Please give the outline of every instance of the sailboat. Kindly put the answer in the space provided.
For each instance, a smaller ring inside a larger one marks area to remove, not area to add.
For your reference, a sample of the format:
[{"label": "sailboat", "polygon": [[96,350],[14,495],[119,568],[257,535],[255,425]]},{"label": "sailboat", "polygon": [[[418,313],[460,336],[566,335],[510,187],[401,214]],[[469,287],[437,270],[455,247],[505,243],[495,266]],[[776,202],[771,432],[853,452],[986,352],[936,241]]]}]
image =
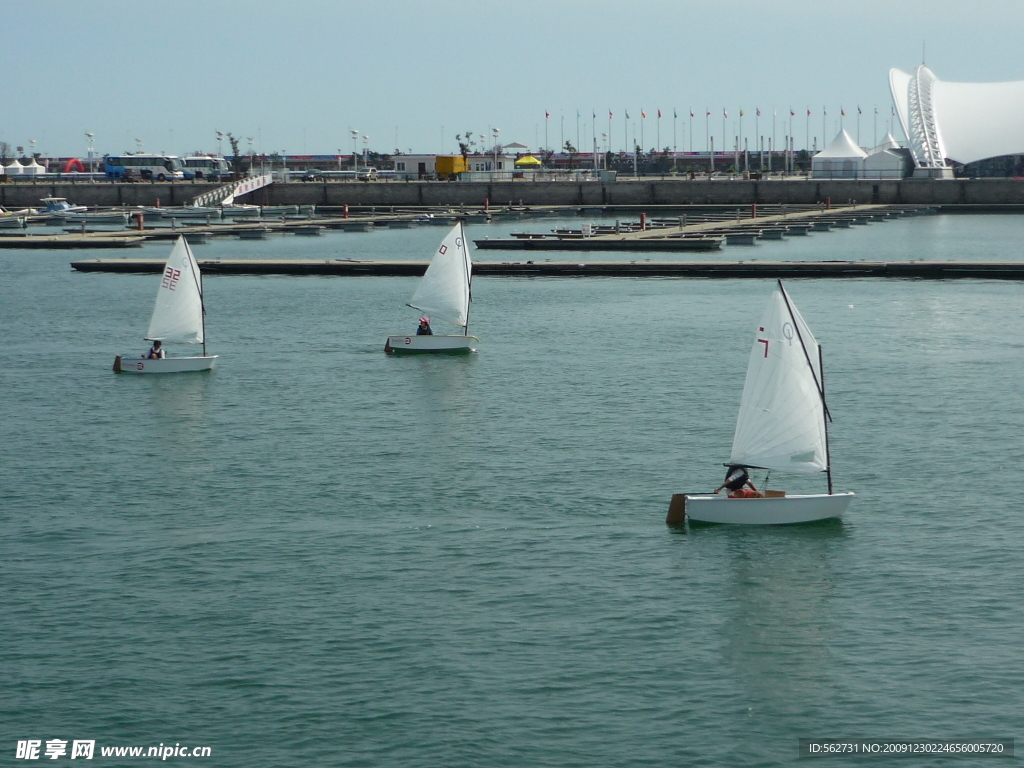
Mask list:
[{"label": "sailboat", "polygon": [[728,466],[796,473],[826,473],[828,494],[792,495],[762,488],[763,493],[740,498],[719,494],[674,494],[666,523],[677,526],[687,519],[700,522],[757,525],[793,524],[842,517],[855,495],[851,492],[835,493],[833,489],[827,422],[831,418],[826,401],[822,350],[780,281],[757,329],[751,352]]},{"label": "sailboat", "polygon": [[463,335],[427,335],[389,336],[384,351],[389,354],[424,353],[466,353],[475,351],[472,344],[479,341],[477,337],[468,335],[468,326],[471,297],[472,266],[464,231],[463,223],[459,221],[443,240],[407,306],[460,327],[463,331]]},{"label": "sailboat", "polygon": [[170,357],[158,359],[130,356],[116,356],[113,371],[119,373],[168,373],[212,370],[218,355],[206,355],[205,324],[202,278],[197,262],[185,238],[178,237],[163,271],[146,339],[154,341],[169,342],[201,343],[203,347],[202,356]]}]

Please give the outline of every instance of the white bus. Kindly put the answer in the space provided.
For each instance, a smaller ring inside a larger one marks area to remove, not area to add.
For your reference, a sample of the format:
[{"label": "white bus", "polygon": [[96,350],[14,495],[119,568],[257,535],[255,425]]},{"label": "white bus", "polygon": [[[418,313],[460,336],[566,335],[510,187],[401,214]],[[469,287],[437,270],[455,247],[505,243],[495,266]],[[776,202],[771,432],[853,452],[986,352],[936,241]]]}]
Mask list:
[{"label": "white bus", "polygon": [[228,162],[223,157],[205,156],[185,156],[184,161],[184,173],[186,179],[201,179],[209,181],[217,181],[227,178],[231,172]]},{"label": "white bus", "polygon": [[185,175],[181,161],[177,156],[158,155],[140,153],[118,156],[108,156],[104,158],[106,177],[116,179],[137,178],[145,180],[154,179],[160,181],[185,179]]}]

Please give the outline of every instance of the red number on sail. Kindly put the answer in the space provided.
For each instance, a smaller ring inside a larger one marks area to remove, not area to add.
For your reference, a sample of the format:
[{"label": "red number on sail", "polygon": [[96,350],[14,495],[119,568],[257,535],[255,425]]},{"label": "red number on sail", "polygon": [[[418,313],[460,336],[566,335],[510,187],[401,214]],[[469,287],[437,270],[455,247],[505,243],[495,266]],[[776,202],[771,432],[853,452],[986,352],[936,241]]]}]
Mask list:
[{"label": "red number on sail", "polygon": [[169,290],[175,290],[177,282],[180,276],[180,270],[176,270],[171,267],[167,267],[162,280],[162,287],[166,288]]}]

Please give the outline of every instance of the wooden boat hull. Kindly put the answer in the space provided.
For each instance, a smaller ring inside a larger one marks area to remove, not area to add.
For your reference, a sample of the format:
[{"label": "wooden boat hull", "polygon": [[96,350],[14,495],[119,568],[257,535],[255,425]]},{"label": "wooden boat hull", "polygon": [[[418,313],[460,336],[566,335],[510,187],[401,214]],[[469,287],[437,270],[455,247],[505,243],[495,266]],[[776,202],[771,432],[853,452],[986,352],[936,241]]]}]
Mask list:
[{"label": "wooden boat hull", "polygon": [[389,354],[458,354],[474,352],[476,348],[472,345],[480,341],[476,336],[456,335],[426,335],[420,336],[413,335],[409,336],[389,336],[385,346],[385,352]]},{"label": "wooden boat hull", "polygon": [[171,373],[207,371],[212,369],[218,356],[178,357],[158,359],[148,359],[140,357],[116,356],[113,369],[117,373]]},{"label": "wooden boat hull", "polygon": [[[732,499],[724,495],[706,494],[679,494],[683,499],[683,519],[697,522],[742,525],[782,525],[803,523],[842,517],[855,495],[852,491],[834,494],[795,495],[781,497]],[[668,524],[680,524],[681,521],[675,496],[668,520]]]}]

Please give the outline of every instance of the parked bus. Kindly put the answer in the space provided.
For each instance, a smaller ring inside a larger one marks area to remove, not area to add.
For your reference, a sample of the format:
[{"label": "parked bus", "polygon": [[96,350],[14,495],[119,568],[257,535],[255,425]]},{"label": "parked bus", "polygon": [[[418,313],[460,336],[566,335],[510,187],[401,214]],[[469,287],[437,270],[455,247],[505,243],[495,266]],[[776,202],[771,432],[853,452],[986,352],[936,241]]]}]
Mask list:
[{"label": "parked bus", "polygon": [[108,156],[104,157],[105,171],[108,178],[118,179],[133,178],[140,178],[145,180],[154,179],[161,181],[186,178],[184,172],[181,160],[176,156],[145,154],[140,153],[117,156]]},{"label": "parked bus", "polygon": [[185,156],[184,161],[184,174],[186,179],[200,179],[210,181],[217,181],[227,178],[231,172],[228,162],[223,157],[203,156]]}]

